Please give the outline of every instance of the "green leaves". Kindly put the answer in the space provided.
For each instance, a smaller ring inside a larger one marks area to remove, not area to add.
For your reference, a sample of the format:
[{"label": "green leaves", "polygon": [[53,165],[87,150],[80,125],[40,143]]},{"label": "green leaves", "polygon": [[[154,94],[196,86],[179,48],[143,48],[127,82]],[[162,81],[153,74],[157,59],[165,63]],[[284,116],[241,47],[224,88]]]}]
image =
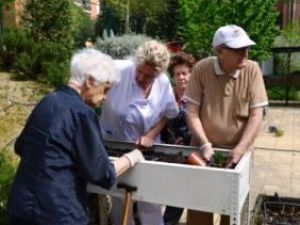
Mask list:
[{"label": "green leaves", "polygon": [[73,43],[72,34],[72,12],[73,12],[71,7],[73,3],[69,0],[30,0],[26,1],[24,14],[23,19],[26,30],[31,34],[32,38],[36,41],[51,41],[69,45],[71,49]]},{"label": "green leaves", "polygon": [[4,149],[0,149],[0,224],[8,224],[8,220],[6,218],[6,208],[7,200],[9,195],[13,180],[15,172],[15,166],[14,166],[12,157],[10,157],[9,153]]},{"label": "green leaves", "polygon": [[186,50],[193,53],[200,58],[206,57],[212,54],[211,42],[215,31],[221,26],[228,24],[235,24],[244,28],[249,35],[257,44],[250,50],[250,58],[257,60],[266,59],[268,55],[274,39],[278,33],[278,29],[275,24],[278,13],[275,10],[275,0],[259,0],[255,1],[247,0],[181,0],[179,4],[179,14],[180,22],[178,34],[183,40],[186,45]]}]

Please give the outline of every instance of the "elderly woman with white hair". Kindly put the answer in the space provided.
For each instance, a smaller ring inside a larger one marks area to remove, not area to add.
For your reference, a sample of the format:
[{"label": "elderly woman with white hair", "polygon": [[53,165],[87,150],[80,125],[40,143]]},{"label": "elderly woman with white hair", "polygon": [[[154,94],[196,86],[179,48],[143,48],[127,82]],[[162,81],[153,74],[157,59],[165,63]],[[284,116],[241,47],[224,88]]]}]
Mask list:
[{"label": "elderly woman with white hair", "polygon": [[93,49],[85,49],[75,53],[71,61],[71,74],[68,84],[49,94],[40,101],[31,114],[22,132],[15,143],[15,151],[21,158],[8,203],[8,213],[13,225],[43,225],[47,224],[56,225],[62,224],[67,225],[88,225],[88,219],[86,207],[86,183],[90,182],[108,189],[114,184],[116,177],[143,159],[142,153],[136,149],[115,161],[110,161],[102,143],[101,130],[98,119],[93,108],[99,105],[104,98],[111,85],[119,81],[119,75],[111,58]]},{"label": "elderly woman with white hair", "polygon": [[[120,82],[113,86],[108,93],[106,99],[103,104],[100,122],[104,139],[135,142],[139,146],[149,147],[156,143],[160,143],[160,133],[166,124],[167,120],[177,117],[178,109],[171,84],[165,72],[169,63],[169,52],[165,45],[154,40],[152,40],[145,43],[138,48],[135,55],[132,60],[119,60],[118,63],[121,73],[121,78]],[[142,225],[159,225],[163,224],[160,205],[143,202],[137,202],[137,210]],[[120,198],[113,198],[112,217],[113,222],[117,225],[121,224],[122,210],[124,200]],[[132,217],[132,207],[129,219],[128,224],[133,225],[134,221]]]}]

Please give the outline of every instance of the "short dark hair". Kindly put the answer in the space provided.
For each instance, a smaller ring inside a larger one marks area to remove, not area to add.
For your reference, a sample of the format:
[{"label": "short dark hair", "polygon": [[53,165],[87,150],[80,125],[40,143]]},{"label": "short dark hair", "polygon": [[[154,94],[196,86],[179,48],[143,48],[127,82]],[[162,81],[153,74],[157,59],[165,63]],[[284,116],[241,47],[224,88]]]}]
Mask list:
[{"label": "short dark hair", "polygon": [[168,69],[168,70],[172,78],[173,76],[173,71],[176,66],[181,65],[185,65],[191,69],[193,69],[192,68],[196,62],[196,59],[190,54],[184,52],[180,52],[175,54],[171,57],[170,62]]}]

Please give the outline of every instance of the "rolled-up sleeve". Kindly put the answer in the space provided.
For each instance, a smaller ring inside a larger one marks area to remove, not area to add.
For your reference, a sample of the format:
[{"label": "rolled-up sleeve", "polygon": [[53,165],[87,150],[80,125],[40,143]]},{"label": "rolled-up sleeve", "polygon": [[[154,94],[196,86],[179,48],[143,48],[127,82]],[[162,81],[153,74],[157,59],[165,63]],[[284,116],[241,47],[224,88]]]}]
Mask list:
[{"label": "rolled-up sleeve", "polygon": [[113,165],[110,161],[102,141],[100,126],[97,119],[96,115],[90,114],[91,115],[84,114],[80,114],[76,129],[75,136],[76,161],[80,176],[87,181],[101,186],[101,187],[109,189],[116,181],[116,176],[115,169]]},{"label": "rolled-up sleeve", "polygon": [[265,87],[262,73],[257,63],[253,62],[253,68],[252,72],[253,78],[252,83],[250,89],[250,108],[253,108],[264,107],[268,105],[268,99],[266,89]]}]

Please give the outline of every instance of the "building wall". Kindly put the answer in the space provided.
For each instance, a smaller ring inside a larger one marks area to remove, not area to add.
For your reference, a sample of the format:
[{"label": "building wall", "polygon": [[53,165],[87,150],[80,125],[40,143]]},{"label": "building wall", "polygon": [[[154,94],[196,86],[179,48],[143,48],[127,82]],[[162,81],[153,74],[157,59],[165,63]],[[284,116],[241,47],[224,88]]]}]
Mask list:
[{"label": "building wall", "polygon": [[8,4],[3,7],[3,26],[4,28],[13,26],[17,26],[20,24],[21,20],[21,16],[24,9],[24,0],[16,0],[12,3]]},{"label": "building wall", "polygon": [[89,14],[90,14],[90,18],[93,20],[97,20],[96,19],[99,14],[100,10],[100,0],[85,0],[85,1],[84,5],[82,0],[73,0],[74,3],[78,6],[82,8]]},{"label": "building wall", "polygon": [[300,23],[300,0],[294,0],[296,1],[291,0],[287,1],[279,0],[277,3],[277,8],[280,14],[278,23],[279,23],[281,29],[283,29],[291,22],[296,22]]},{"label": "building wall", "polygon": [[90,16],[92,20],[96,20],[100,10],[99,11],[99,7],[100,1],[98,0],[90,0],[91,4]]}]

